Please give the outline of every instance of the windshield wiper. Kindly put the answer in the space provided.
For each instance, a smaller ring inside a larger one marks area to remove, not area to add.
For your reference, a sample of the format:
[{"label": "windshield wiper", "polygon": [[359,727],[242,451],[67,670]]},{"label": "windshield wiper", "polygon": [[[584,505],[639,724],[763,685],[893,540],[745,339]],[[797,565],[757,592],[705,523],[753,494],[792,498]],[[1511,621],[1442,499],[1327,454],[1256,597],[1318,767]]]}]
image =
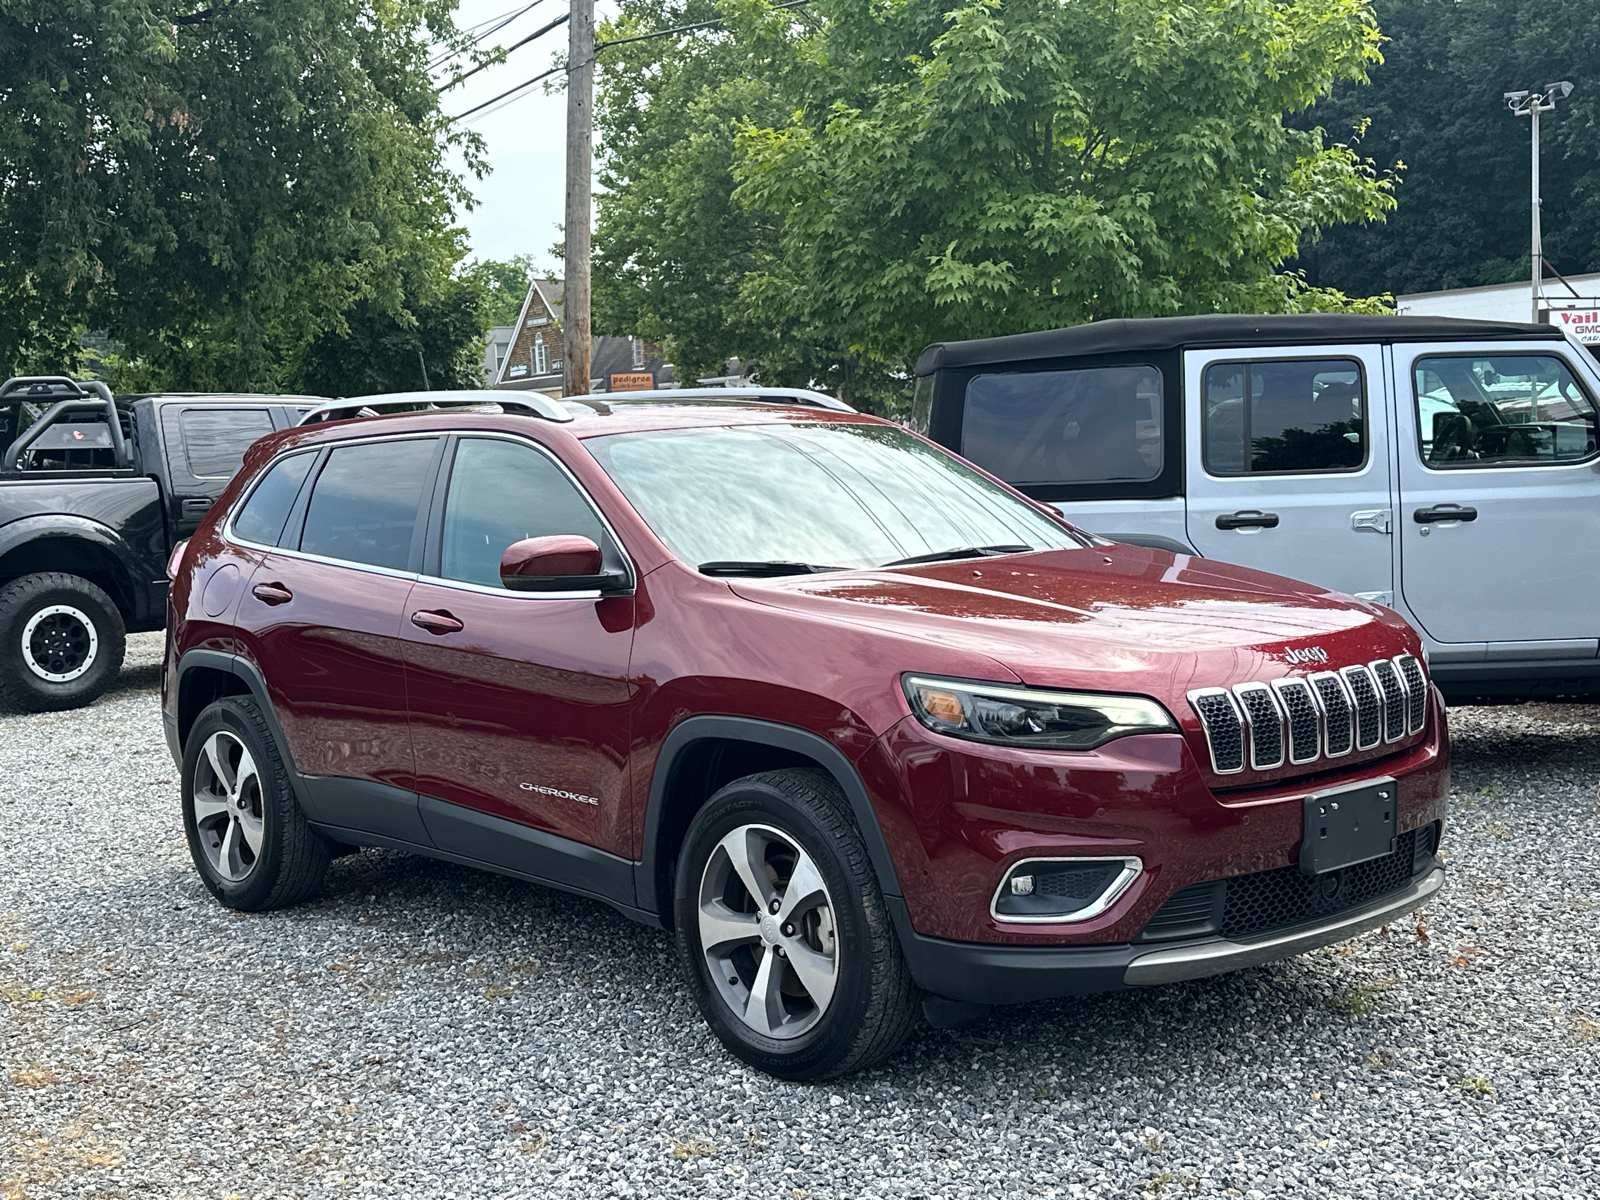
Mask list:
[{"label": "windshield wiper", "polygon": [[708,576],[757,576],[774,577],[843,570],[848,568],[792,561],[772,560],[718,560],[699,564],[697,571]]},{"label": "windshield wiper", "polygon": [[1032,551],[1035,547],[1025,544],[999,544],[995,545],[960,547],[902,558],[881,564],[881,567],[889,567],[946,561],[977,557],[983,557]]}]

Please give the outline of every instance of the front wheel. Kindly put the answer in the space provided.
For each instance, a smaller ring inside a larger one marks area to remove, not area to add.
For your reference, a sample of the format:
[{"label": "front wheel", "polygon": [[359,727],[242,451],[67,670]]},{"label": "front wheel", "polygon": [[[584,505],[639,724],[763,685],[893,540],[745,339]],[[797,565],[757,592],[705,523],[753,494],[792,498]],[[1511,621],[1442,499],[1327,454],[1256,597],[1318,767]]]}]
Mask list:
[{"label": "front wheel", "polygon": [[697,1000],[715,1035],[740,1059],[777,1077],[802,1081],[824,1079],[868,1067],[894,1053],[914,1024],[916,995],[874,873],[844,797],[832,777],[819,770],[798,769],[769,772],[740,779],[723,788],[698,812],[687,831],[678,866],[675,906],[679,948]]},{"label": "front wheel", "polygon": [[19,710],[38,712],[84,707],[100,696],[118,675],[125,652],[125,625],[115,604],[101,588],[81,577],[65,573],[49,572],[23,576],[0,588],[0,698]]}]

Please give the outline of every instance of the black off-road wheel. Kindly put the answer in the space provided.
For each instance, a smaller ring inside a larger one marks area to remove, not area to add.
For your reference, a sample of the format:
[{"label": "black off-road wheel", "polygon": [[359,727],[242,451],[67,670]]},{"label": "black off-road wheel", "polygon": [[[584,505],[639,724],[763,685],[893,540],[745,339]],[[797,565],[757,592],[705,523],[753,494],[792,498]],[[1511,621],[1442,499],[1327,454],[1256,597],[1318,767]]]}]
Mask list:
[{"label": "black off-road wheel", "polygon": [[678,946],[696,998],[711,1029],[733,1055],[769,1074],[795,1081],[821,1080],[864,1069],[892,1055],[915,1024],[918,998],[868,856],[846,800],[833,778],[821,770],[789,769],[748,776],[724,787],[695,815],[683,842],[676,878],[675,910]]},{"label": "black off-road wheel", "polygon": [[64,573],[49,572],[23,576],[0,588],[0,701],[13,708],[36,712],[62,710],[85,706],[100,696],[117,677],[125,654],[125,625],[116,605],[102,589],[82,577]]},{"label": "black off-road wheel", "polygon": [[262,911],[295,905],[319,891],[332,854],[330,845],[308,825],[294,796],[288,773],[260,706],[252,698],[227,697],[212,704],[198,716],[185,743],[181,784],[183,824],[192,859],[208,890],[226,907],[247,911]]}]

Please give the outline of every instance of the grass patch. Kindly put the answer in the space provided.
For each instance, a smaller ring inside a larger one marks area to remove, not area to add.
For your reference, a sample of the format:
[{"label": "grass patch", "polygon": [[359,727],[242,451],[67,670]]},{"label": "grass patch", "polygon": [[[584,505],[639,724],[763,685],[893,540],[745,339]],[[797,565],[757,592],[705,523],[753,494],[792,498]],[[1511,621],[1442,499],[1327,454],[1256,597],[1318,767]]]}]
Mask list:
[{"label": "grass patch", "polygon": [[1455,1087],[1470,1094],[1481,1097],[1492,1097],[1494,1093],[1493,1085],[1487,1078],[1480,1076],[1464,1076],[1453,1081]]},{"label": "grass patch", "polygon": [[1378,998],[1388,985],[1375,982],[1368,982],[1355,985],[1336,994],[1326,1001],[1326,1005],[1329,1010],[1340,1015],[1357,1017],[1370,1015],[1374,1011]]},{"label": "grass patch", "polygon": [[684,1139],[674,1140],[671,1147],[671,1154],[676,1158],[687,1161],[696,1158],[712,1156],[715,1152],[715,1148],[709,1141],[696,1137],[691,1137]]}]

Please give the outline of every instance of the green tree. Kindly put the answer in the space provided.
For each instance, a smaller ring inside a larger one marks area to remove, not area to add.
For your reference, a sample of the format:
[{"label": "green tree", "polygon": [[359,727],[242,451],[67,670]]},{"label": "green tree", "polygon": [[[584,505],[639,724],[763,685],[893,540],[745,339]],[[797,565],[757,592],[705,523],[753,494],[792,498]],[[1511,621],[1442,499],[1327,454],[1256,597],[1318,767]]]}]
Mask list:
[{"label": "green tree", "polygon": [[275,388],[289,382],[305,349],[325,334],[346,332],[346,314],[364,304],[406,323],[414,316],[407,303],[435,304],[462,252],[452,209],[470,198],[442,161],[452,141],[477,149],[447,125],[426,68],[432,42],[460,42],[451,20],[453,0],[216,0],[4,0],[0,0],[0,311],[0,362],[38,366],[83,327],[105,329],[145,377],[178,388]]},{"label": "green tree", "polygon": [[1600,59],[1600,13],[1584,5],[1553,5],[1543,0],[1377,0],[1377,12],[1386,39],[1383,64],[1372,72],[1371,86],[1343,83],[1307,117],[1334,130],[1351,130],[1370,120],[1360,147],[1386,167],[1404,168],[1396,212],[1386,224],[1336,229],[1301,257],[1309,278],[1329,286],[1360,292],[1407,293],[1526,279],[1529,271],[1529,121],[1512,116],[1501,95],[1567,78],[1577,85],[1572,96],[1541,122],[1544,254],[1563,274],[1600,270],[1600,151],[1594,136],[1600,117],[1600,78],[1592,69]]},{"label": "green tree", "polygon": [[[930,340],[1013,332],[1106,317],[1222,310],[1268,311],[1349,306],[1345,296],[1311,288],[1281,265],[1332,224],[1380,219],[1390,206],[1389,184],[1351,149],[1284,121],[1376,61],[1378,34],[1365,0],[1216,0],[1195,6],[1152,0],[899,0],[891,4],[819,0],[796,15],[750,0],[731,0],[722,10],[731,31],[717,37],[637,43],[626,62],[608,59],[600,111],[608,152],[596,292],[604,311],[648,334],[702,347],[700,361],[735,352],[759,357],[764,370],[825,382],[868,404],[894,402],[915,354]],[[611,35],[703,19],[699,7],[633,1]]]},{"label": "green tree", "polygon": [[484,260],[472,262],[465,273],[480,284],[485,293],[484,323],[486,327],[511,325],[516,321],[530,284],[537,271],[533,255],[524,254],[514,256],[509,260]]}]

